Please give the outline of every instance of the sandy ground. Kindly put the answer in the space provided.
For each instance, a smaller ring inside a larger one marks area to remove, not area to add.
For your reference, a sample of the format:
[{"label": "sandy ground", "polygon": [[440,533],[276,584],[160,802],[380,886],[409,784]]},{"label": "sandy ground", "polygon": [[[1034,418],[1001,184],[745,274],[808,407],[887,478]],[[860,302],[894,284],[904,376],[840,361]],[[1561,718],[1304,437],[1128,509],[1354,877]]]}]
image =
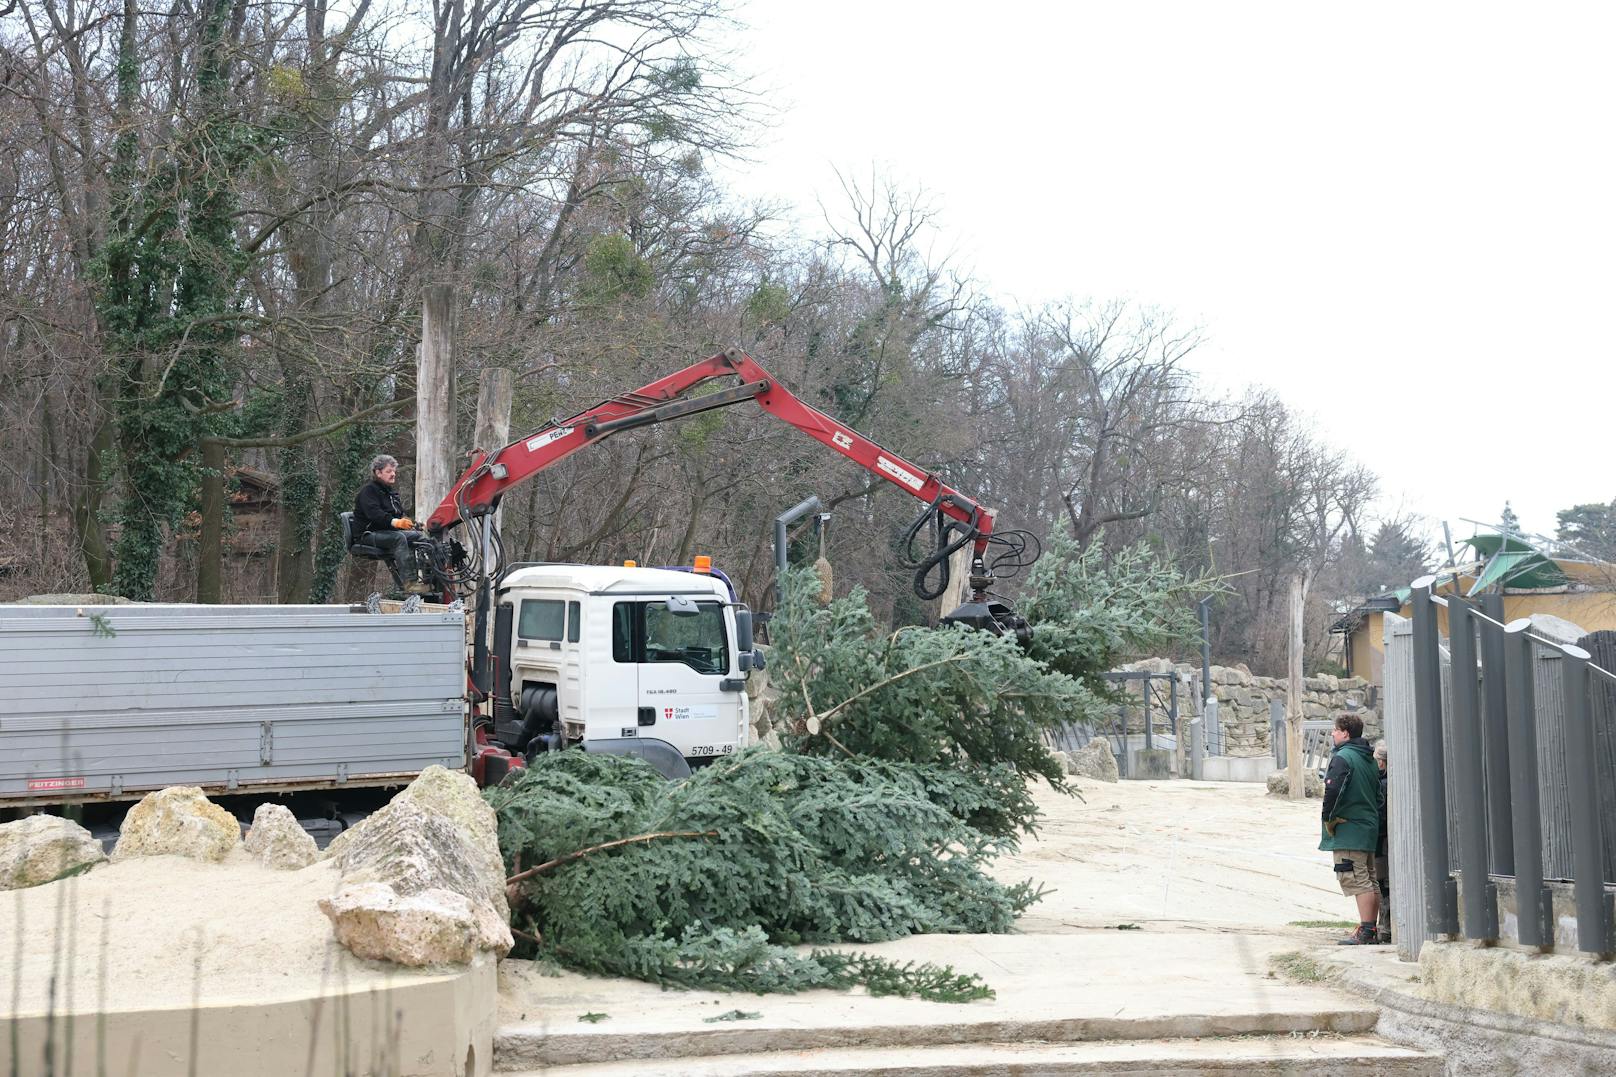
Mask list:
[{"label": "sandy ground", "polygon": [[269,870],[238,849],[224,864],[208,864],[169,855],[101,865],[80,876],[39,887],[0,894],[0,954],[9,960],[0,1008],[16,1013],[102,1008],[112,1011],[226,1004],[247,1000],[270,1003],[372,982],[380,988],[400,972],[393,966],[355,959],[333,941],[329,923],[315,902],[333,891],[337,878],[334,866],[321,862],[297,872]]},{"label": "sandy ground", "polygon": [[1351,920],[1355,912],[1336,884],[1326,854],[1318,851],[1318,800],[1296,801],[1268,796],[1263,786],[1247,783],[1169,781],[1104,783],[1074,778],[1082,799],[1060,795],[1040,785],[1037,799],[1045,815],[1036,837],[1023,843],[1021,854],[998,862],[992,873],[1005,882],[1032,878],[1052,890],[1018,922],[1023,933],[1050,933],[1131,923],[1157,930],[1235,925],[1281,930],[1296,921]]},{"label": "sandy ground", "polygon": [[[335,868],[324,862],[294,873],[266,869],[239,850],[222,866],[163,856],[107,864],[65,882],[0,895],[0,953],[11,961],[0,995],[12,1013],[39,1012],[70,999],[76,1009],[103,999],[110,1010],[292,998],[373,981],[377,987],[402,974],[394,965],[357,960],[337,946],[315,902],[335,888]],[[1297,920],[1347,920],[1352,912],[1334,884],[1325,855],[1316,851],[1317,803],[1272,799],[1257,785],[1179,781],[1102,783],[1079,779],[1080,800],[1039,788],[1044,822],[1019,855],[999,861],[993,873],[1007,881],[1031,878],[1049,890],[1017,925],[1024,935],[1078,933],[1133,923],[1151,931],[1251,929],[1293,935]]]},{"label": "sandy ground", "polygon": [[[1093,1039],[1241,1034],[1323,1028],[1350,1033],[1373,1027],[1374,1007],[1323,985],[1290,983],[1271,974],[1274,954],[1330,943],[1344,928],[1299,926],[1302,921],[1346,921],[1353,911],[1335,884],[1327,855],[1318,851],[1318,803],[1269,798],[1257,784],[1176,781],[1102,783],[1080,779],[1081,800],[1039,788],[1044,823],[1017,856],[999,860],[992,873],[1008,883],[1030,878],[1048,890],[1008,935],[919,936],[855,948],[902,961],[940,962],[983,977],[997,997],[960,1006],[830,991],[763,996],[659,990],[655,985],[555,971],[517,960],[501,963],[501,1047],[514,1069],[631,1056],[650,1047],[701,1054],[743,1049],[708,1044],[719,1037],[750,1038],[746,1050],[945,1043],[967,1024],[984,1040]],[[756,1015],[742,1026],[713,1025],[712,1017],[736,1008]],[[579,1023],[584,1013],[606,1014],[603,1024]]]}]

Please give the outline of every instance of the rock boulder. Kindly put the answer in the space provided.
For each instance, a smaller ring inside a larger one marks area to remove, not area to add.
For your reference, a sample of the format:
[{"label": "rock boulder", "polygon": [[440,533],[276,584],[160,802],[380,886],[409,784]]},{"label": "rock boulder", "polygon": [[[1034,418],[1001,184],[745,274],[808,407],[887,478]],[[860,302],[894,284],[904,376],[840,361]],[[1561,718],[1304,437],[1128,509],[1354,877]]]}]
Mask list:
[{"label": "rock boulder", "polygon": [[31,887],[55,880],[107,859],[101,843],[76,822],[55,816],[41,814],[0,825],[0,891]]},{"label": "rock boulder", "polygon": [[319,851],[316,843],[297,821],[292,812],[283,805],[266,803],[256,809],[251,827],[244,841],[244,849],[267,867],[285,870],[298,870],[319,859]]},{"label": "rock boulder", "polygon": [[331,920],[338,940],[358,955],[412,966],[469,962],[479,950],[505,954],[512,946],[503,862],[498,847],[494,814],[467,774],[431,766],[381,810],[338,837],[327,850],[342,872],[337,892],[319,905]]},{"label": "rock boulder", "polygon": [[[1304,796],[1308,798],[1323,798],[1323,781],[1314,769],[1304,769],[1303,778]],[[1271,773],[1267,780],[1267,790],[1270,795],[1289,796],[1290,786],[1287,771],[1279,770]]]},{"label": "rock boulder", "polygon": [[180,786],[167,788],[147,795],[127,815],[120,829],[121,833],[112,855],[114,861],[140,856],[177,855],[205,861],[221,861],[239,844],[241,839],[240,825],[230,813],[209,801],[198,787]]},{"label": "rock boulder", "polygon": [[1071,753],[1069,757],[1069,769],[1070,773],[1106,782],[1117,782],[1119,778],[1117,763],[1108,741],[1104,738],[1096,738],[1083,748]]}]

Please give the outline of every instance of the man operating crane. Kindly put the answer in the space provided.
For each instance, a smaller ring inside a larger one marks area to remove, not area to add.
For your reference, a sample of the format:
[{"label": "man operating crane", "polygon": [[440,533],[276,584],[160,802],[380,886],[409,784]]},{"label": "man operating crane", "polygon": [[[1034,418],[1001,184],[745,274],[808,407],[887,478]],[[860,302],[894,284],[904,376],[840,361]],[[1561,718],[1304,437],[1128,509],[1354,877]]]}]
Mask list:
[{"label": "man operating crane", "polygon": [[382,453],[371,462],[371,480],[360,489],[356,497],[354,513],[355,531],[363,532],[362,543],[389,552],[394,559],[398,577],[406,593],[419,594],[431,593],[433,587],[419,577],[413,545],[424,541],[425,537],[405,513],[396,486],[398,463],[394,457]]}]

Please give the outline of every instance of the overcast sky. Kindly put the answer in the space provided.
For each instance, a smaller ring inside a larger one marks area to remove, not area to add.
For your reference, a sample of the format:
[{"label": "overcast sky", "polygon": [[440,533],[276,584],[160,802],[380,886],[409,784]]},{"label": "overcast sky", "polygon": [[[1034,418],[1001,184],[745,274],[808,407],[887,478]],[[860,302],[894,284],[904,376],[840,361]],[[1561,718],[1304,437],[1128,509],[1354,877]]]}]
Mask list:
[{"label": "overcast sky", "polygon": [[737,13],[749,25],[733,56],[779,110],[749,163],[731,169],[736,192],[785,201],[808,232],[822,228],[815,198],[836,194],[835,166],[867,177],[872,164],[929,192],[958,261],[1003,302],[1033,304],[1058,297],[1128,298],[1170,310],[1209,338],[1190,364],[1217,390],[1266,384],[1381,476],[1385,508],[1403,506],[1469,535],[1462,518],[1493,520],[1508,498],[1529,530],[1553,532],[1555,509],[1615,497],[1616,397],[1608,320],[1616,230],[1616,152],[1612,148],[1616,17],[1608,5],[1154,2],[1058,3],[861,0],[744,0]]}]

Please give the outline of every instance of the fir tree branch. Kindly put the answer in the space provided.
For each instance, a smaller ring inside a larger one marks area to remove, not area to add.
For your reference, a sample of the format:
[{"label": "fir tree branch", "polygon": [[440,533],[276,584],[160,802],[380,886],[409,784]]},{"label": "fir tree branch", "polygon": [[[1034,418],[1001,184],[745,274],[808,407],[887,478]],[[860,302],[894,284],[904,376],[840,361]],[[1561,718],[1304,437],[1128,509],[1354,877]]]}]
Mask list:
[{"label": "fir tree branch", "polygon": [[890,684],[907,677],[944,664],[965,661],[972,657],[969,653],[953,655],[904,670],[870,686],[834,706],[829,710],[818,716],[822,724],[827,721],[838,712],[860,699]]},{"label": "fir tree branch", "polygon": [[663,831],[632,836],[583,848],[524,870],[506,880],[508,887],[543,872],[598,852],[632,844],[667,838],[712,838],[718,836],[718,831]]}]

